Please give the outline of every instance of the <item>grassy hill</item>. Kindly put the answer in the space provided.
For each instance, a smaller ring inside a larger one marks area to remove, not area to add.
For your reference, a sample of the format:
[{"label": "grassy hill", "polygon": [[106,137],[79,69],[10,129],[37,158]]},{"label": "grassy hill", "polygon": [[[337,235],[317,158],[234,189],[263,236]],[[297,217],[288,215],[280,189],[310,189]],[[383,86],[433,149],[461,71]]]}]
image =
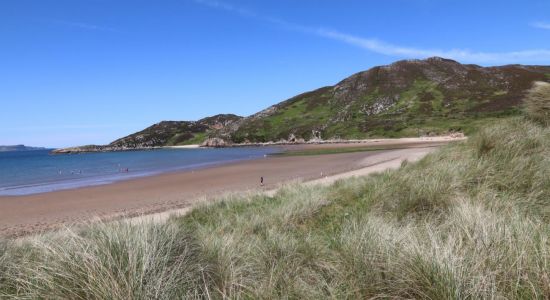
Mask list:
[{"label": "grassy hill", "polygon": [[79,231],[67,231],[16,241],[0,242],[0,297],[29,298],[118,299],[230,298],[271,299],[287,298],[306,299],[338,298],[471,299],[541,299],[550,295],[550,129],[546,126],[549,115],[550,85],[545,85],[545,101],[528,109],[530,117],[510,117],[482,129],[466,141],[451,144],[415,163],[404,163],[401,168],[366,177],[344,180],[327,187],[288,186],[272,197],[261,194],[229,198],[195,209],[186,216],[174,218],[163,224],[153,223],[134,224],[120,223],[94,225]]},{"label": "grassy hill", "polygon": [[550,67],[513,65],[497,67],[482,67],[475,65],[464,65],[452,60],[434,57],[424,60],[411,60],[399,61],[387,66],[375,67],[367,71],[358,73],[334,85],[299,95],[242,120],[237,130],[231,133],[232,140],[236,142],[251,141],[255,142],[276,141],[282,139],[289,139],[290,135],[308,140],[316,135],[324,139],[337,138],[391,137],[414,136],[459,131],[469,134],[481,124],[490,123],[495,117],[517,114],[521,99],[534,81],[550,81]]},{"label": "grassy hill", "polygon": [[464,65],[452,60],[435,57],[422,60],[409,60],[399,61],[387,66],[381,66],[350,76],[333,86],[325,87],[299,95],[245,118],[230,114],[222,114],[195,121],[164,121],[103,146],[74,147],[55,151],[61,153],[97,151],[111,151],[174,145],[199,144],[212,137],[217,137],[231,143],[309,140],[313,138],[330,139],[336,138],[349,139],[376,137],[392,137],[419,136],[452,132],[461,132],[469,134],[503,116],[518,115],[522,97],[535,81],[550,81],[550,66],[535,66],[513,65],[494,67],[482,67],[475,65]]}]

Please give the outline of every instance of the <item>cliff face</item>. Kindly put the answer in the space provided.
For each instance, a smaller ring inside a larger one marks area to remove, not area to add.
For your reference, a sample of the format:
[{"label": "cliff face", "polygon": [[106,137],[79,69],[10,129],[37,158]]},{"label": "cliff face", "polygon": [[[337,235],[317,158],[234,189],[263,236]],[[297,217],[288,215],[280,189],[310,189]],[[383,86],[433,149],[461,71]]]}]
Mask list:
[{"label": "cliff face", "polygon": [[352,75],[335,85],[302,94],[268,108],[239,122],[238,128],[231,133],[231,139],[236,142],[251,141],[276,141],[290,136],[307,139],[318,138],[360,138],[378,136],[401,136],[412,135],[414,130],[418,134],[434,131],[462,130],[453,124],[467,123],[475,119],[501,114],[514,113],[520,105],[523,95],[531,86],[534,81],[550,81],[550,67],[513,65],[497,67],[482,67],[475,65],[464,65],[452,60],[434,57],[424,60],[413,60],[399,61],[390,65],[377,67]]}]

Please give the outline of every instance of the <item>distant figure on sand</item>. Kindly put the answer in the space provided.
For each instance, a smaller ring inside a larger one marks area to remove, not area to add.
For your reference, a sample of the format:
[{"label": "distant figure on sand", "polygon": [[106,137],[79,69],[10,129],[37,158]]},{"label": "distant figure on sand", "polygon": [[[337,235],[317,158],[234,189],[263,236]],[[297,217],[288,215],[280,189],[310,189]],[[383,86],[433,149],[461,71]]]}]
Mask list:
[{"label": "distant figure on sand", "polygon": [[263,186],[264,184],[264,179],[262,175],[260,178],[260,185]]}]

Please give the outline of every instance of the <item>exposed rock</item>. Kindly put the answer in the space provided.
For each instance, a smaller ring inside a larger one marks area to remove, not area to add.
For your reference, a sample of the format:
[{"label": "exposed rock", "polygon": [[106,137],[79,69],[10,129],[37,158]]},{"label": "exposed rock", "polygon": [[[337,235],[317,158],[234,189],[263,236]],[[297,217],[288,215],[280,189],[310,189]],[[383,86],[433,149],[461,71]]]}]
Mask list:
[{"label": "exposed rock", "polygon": [[312,130],[312,138],[310,138],[309,142],[320,142],[322,141],[321,132],[322,131],[316,130]]},{"label": "exposed rock", "polygon": [[295,143],[297,139],[295,135],[292,133],[291,133],[288,138],[287,141],[290,143]]},{"label": "exposed rock", "polygon": [[227,147],[228,145],[228,143],[224,140],[220,138],[210,138],[206,140],[201,144],[201,147],[212,147],[216,148]]},{"label": "exposed rock", "polygon": [[454,132],[456,133],[451,133],[449,136],[452,138],[463,138],[465,137],[463,133],[461,132]]}]

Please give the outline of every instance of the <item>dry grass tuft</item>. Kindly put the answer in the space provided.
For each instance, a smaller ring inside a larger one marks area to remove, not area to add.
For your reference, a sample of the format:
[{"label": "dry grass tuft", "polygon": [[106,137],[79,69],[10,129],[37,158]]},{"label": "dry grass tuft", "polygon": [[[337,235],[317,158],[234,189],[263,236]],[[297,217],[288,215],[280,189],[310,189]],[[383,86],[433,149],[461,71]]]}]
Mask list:
[{"label": "dry grass tuft", "polygon": [[546,126],[550,125],[550,83],[542,82],[536,82],[533,87],[529,92],[527,96],[524,101],[525,103],[525,110],[528,116],[533,120],[542,124]]}]

